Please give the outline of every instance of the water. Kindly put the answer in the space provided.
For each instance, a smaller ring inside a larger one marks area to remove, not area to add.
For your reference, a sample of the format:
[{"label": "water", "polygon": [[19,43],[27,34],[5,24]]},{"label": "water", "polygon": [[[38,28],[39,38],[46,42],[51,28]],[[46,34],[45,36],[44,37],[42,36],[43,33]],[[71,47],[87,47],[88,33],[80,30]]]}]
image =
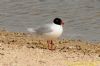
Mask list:
[{"label": "water", "polygon": [[39,25],[43,25],[45,23],[51,22],[55,17],[59,17],[62,18],[63,22],[65,22],[64,31],[62,38],[73,39],[79,39],[95,41],[100,41],[100,0],[0,0],[0,27],[3,27],[10,31],[19,32],[24,32],[28,31],[25,29],[28,27],[35,27]]}]

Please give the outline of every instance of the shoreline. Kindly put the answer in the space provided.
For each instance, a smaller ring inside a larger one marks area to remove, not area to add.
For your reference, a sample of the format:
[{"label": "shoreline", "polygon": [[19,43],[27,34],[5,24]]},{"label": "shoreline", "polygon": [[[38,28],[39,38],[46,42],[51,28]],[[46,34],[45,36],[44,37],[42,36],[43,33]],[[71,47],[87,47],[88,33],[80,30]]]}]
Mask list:
[{"label": "shoreline", "polygon": [[[91,66],[95,66],[100,65],[100,43],[98,42],[99,43],[95,43],[79,40],[65,40],[67,39],[60,40],[56,40],[54,41],[55,45],[53,45],[57,47],[56,50],[52,51],[51,51],[47,49],[47,45],[46,40],[36,36],[34,37],[30,35],[25,33],[15,32],[10,32],[2,30],[3,31],[0,31],[0,60],[1,58],[0,62],[0,66],[24,66],[22,65],[27,66],[34,66],[32,65],[39,66],[54,66],[52,65],[59,66],[67,66],[65,65],[72,66],[85,66],[83,65]],[[9,60],[10,59],[12,60]]]}]

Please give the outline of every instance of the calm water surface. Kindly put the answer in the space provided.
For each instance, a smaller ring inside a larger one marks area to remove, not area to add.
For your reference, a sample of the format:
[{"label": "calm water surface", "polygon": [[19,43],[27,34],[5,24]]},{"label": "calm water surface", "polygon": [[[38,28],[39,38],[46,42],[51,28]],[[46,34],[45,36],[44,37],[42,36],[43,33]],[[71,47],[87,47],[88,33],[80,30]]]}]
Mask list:
[{"label": "calm water surface", "polygon": [[100,0],[0,0],[0,27],[3,27],[10,31],[21,32],[27,32],[26,28],[29,27],[37,27],[39,25],[43,25],[45,23],[52,22],[52,21],[55,17],[59,17],[62,18],[63,22],[65,22],[64,31],[62,38],[71,39],[79,39],[95,41],[100,41]]}]

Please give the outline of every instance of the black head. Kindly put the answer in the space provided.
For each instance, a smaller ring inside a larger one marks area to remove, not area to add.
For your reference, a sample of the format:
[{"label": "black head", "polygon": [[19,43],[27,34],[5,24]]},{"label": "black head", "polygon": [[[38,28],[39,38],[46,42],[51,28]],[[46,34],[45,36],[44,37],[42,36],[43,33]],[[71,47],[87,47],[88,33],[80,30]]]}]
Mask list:
[{"label": "black head", "polygon": [[64,24],[60,18],[55,18],[53,22],[58,25],[64,25]]}]

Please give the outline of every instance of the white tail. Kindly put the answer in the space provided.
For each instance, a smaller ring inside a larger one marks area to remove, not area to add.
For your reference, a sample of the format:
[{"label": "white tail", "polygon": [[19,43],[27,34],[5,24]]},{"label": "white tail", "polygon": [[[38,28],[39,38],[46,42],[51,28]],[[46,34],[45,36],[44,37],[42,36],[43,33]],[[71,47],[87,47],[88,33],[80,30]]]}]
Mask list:
[{"label": "white tail", "polygon": [[27,28],[27,31],[31,32],[35,32],[36,31],[32,28]]}]

